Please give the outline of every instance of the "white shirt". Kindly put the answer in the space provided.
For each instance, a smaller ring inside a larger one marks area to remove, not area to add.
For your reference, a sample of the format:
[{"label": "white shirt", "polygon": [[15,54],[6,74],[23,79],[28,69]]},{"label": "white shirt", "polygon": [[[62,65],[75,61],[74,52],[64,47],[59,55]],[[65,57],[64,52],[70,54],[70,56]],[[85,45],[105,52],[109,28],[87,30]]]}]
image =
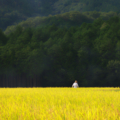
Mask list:
[{"label": "white shirt", "polygon": [[73,83],[72,87],[76,88],[79,87],[78,83]]}]

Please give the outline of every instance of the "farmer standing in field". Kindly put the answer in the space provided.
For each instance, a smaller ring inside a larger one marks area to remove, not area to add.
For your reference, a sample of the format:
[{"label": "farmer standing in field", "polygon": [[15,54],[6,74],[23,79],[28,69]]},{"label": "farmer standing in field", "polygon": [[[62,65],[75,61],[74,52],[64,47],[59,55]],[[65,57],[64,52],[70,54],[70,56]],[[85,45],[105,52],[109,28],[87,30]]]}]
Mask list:
[{"label": "farmer standing in field", "polygon": [[78,84],[76,79],[75,81],[72,86],[72,87],[76,88],[80,86]]}]

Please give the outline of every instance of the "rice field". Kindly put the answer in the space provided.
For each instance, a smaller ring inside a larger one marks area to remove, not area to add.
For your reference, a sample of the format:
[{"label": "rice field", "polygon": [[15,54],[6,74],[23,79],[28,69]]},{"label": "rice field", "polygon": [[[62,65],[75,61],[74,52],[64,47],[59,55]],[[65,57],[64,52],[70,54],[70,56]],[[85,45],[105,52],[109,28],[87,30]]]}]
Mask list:
[{"label": "rice field", "polygon": [[0,120],[120,120],[120,88],[59,88],[55,87],[57,88],[0,88]]}]

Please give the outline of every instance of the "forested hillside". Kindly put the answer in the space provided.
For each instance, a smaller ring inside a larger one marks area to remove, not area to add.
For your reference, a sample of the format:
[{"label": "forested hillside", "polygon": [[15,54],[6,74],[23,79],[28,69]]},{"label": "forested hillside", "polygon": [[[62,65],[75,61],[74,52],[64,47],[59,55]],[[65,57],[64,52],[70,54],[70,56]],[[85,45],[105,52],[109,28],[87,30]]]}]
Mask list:
[{"label": "forested hillside", "polygon": [[6,29],[6,27],[20,22],[23,20],[25,20],[30,17],[40,16],[44,16],[60,14],[72,11],[78,11],[82,12],[89,11],[109,12],[111,11],[119,13],[120,11],[120,1],[118,0],[82,0],[19,0],[0,0],[0,28],[4,30]]},{"label": "forested hillside", "polygon": [[46,17],[41,17],[37,16],[37,17],[28,18],[28,19],[17,24],[16,25],[8,26],[4,33],[7,34],[11,33],[12,32],[16,29],[17,26],[21,26],[24,29],[30,27],[42,27],[49,26],[53,24],[61,28],[64,27],[68,28],[72,26],[79,26],[83,23],[85,22],[86,23],[91,23],[95,20],[99,18],[104,19],[102,20],[107,20],[111,18],[111,17],[115,17],[116,16],[120,17],[120,13],[112,12],[107,12],[109,13],[103,12],[99,12],[95,11],[89,12],[84,12],[82,13],[78,11],[76,12],[72,11],[70,12],[69,12],[61,14],[54,15],[50,15]]},{"label": "forested hillside", "polygon": [[71,86],[74,80],[77,79],[80,86],[120,86],[120,17],[113,17],[106,21],[102,19],[97,19],[92,23],[84,23],[80,26],[66,27],[59,27],[54,24],[52,26],[30,27],[25,28],[18,26],[15,31],[7,35],[0,31],[0,87],[16,87],[49,86]]}]

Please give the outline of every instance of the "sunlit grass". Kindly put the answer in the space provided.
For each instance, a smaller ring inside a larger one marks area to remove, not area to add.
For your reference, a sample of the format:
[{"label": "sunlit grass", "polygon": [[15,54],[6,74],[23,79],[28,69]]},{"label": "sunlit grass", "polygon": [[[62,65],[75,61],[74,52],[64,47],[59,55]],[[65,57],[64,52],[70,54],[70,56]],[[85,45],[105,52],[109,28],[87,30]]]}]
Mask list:
[{"label": "sunlit grass", "polygon": [[0,88],[0,120],[120,120],[120,89],[118,88]]}]

